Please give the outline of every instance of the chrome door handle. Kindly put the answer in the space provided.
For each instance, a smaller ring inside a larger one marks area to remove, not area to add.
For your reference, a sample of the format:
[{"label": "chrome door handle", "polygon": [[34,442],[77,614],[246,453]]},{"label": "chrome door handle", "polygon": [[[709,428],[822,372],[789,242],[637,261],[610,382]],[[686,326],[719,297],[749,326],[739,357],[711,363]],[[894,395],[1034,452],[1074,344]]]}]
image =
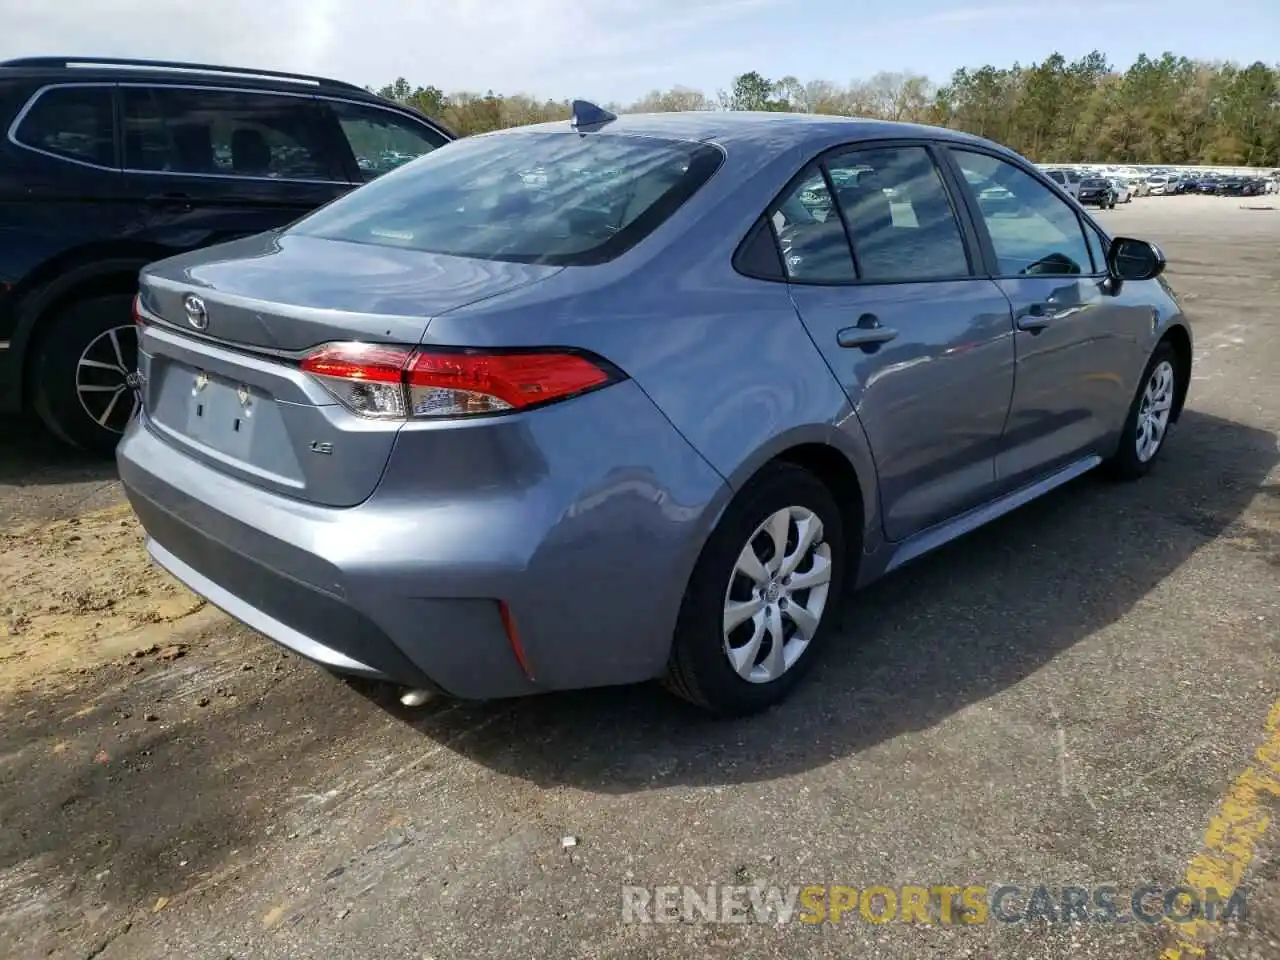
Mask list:
[{"label": "chrome door handle", "polygon": [[857,325],[841,329],[837,334],[837,344],[843,348],[861,348],[869,351],[896,338],[899,334],[895,329],[882,326],[878,318],[871,314],[864,314],[858,321]]},{"label": "chrome door handle", "polygon": [[1054,303],[1051,301],[1043,303],[1034,303],[1028,306],[1025,311],[1016,320],[1017,329],[1028,332],[1037,333],[1049,326],[1054,316]]}]

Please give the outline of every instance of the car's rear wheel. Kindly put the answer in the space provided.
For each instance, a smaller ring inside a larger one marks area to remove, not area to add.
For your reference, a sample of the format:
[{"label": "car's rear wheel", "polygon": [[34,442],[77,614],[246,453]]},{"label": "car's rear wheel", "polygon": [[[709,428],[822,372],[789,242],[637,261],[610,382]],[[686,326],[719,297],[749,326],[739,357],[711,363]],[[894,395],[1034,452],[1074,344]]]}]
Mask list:
[{"label": "car's rear wheel", "polygon": [[64,442],[103,455],[111,454],[134,412],[135,396],[127,380],[137,366],[137,332],[132,320],[131,296],[109,295],[75,301],[48,320],[41,332],[29,371],[33,406],[47,427]]},{"label": "car's rear wheel", "polygon": [[1146,475],[1165,444],[1172,421],[1174,406],[1181,386],[1179,379],[1182,375],[1177,355],[1171,344],[1162,341],[1154,352],[1145,370],[1136,395],[1133,399],[1118,448],[1107,464],[1110,473],[1118,479],[1131,480]]},{"label": "car's rear wheel", "polygon": [[764,709],[783,698],[810,667],[837,614],[843,587],[846,551],[842,513],[827,486],[807,470],[781,462],[766,467],[730,505],[700,556],[683,600],[665,682],[672,692],[719,715],[745,715]]}]

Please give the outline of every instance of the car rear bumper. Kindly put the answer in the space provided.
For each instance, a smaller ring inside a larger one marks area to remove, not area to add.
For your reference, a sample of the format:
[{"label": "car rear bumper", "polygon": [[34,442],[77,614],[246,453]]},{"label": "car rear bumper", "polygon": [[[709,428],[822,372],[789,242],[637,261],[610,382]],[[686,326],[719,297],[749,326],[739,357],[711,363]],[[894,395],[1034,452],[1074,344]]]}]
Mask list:
[{"label": "car rear bumper", "polygon": [[[439,466],[440,477],[427,475],[412,429],[402,431],[381,484],[369,501],[352,508],[321,507],[264,491],[194,460],[157,435],[143,416],[133,423],[116,451],[123,487],[146,532],[150,556],[189,588],[237,619],[300,655],[335,670],[475,699],[515,696],[546,690],[637,682],[662,673],[686,580],[711,520],[728,492],[722,480],[665,420],[636,385],[627,382],[522,417],[506,431],[471,432],[490,462]],[[450,475],[466,481],[466,489],[451,485]]]}]

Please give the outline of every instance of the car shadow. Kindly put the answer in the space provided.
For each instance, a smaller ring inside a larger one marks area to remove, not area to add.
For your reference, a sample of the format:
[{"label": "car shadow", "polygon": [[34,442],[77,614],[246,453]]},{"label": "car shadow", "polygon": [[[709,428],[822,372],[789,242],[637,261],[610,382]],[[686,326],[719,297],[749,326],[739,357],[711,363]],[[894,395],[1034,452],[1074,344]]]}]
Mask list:
[{"label": "car shadow", "polygon": [[[1273,434],[1189,409],[1152,473],[1138,483],[1116,484],[1092,474],[912,564],[849,599],[842,628],[809,678],[786,702],[759,716],[738,720],[713,720],[650,685],[548,695],[524,700],[473,704],[436,700],[417,710],[403,710],[388,687],[360,684],[363,694],[429,738],[489,768],[542,785],[566,785],[600,793],[620,793],[686,785],[716,785],[772,779],[818,767],[912,731],[922,730],[1020,681],[1081,640],[1119,619],[1202,546],[1235,527],[1280,457]],[[1231,539],[1280,563],[1280,545],[1272,534]]]},{"label": "car shadow", "polygon": [[0,422],[0,520],[69,515],[99,499],[116,480],[116,465],[112,458],[84,452],[62,443],[33,418],[14,416]]}]

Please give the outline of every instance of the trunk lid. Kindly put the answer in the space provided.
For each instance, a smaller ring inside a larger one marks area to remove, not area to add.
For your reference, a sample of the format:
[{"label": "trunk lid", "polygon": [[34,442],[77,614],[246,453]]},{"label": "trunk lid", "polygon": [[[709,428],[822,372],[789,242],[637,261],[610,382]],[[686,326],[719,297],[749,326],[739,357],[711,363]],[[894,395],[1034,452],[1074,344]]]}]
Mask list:
[{"label": "trunk lid", "polygon": [[[307,237],[267,234],[162,261],[143,270],[140,283],[144,308],[157,319],[141,331],[139,367],[143,377],[143,405],[152,430],[207,465],[261,487],[306,501],[337,507],[357,505],[374,492],[402,422],[362,418],[351,412],[297,365],[302,352],[329,341],[351,340],[418,345],[432,317],[546,278],[563,268],[471,259]],[[200,299],[204,311],[188,312],[186,301],[191,295]]]}]

